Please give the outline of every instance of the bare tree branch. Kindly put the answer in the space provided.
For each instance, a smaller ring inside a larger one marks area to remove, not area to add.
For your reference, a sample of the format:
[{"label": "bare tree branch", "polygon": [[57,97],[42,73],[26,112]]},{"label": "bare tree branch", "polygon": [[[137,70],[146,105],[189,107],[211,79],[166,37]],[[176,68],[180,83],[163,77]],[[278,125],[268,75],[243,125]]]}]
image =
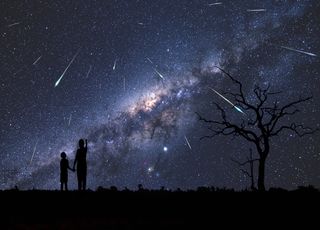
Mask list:
[{"label": "bare tree branch", "polygon": [[302,125],[297,125],[294,123],[293,123],[289,126],[281,126],[278,130],[273,132],[274,133],[270,133],[270,137],[279,135],[282,131],[286,130],[290,130],[297,134],[300,137],[304,137],[302,136],[313,134],[319,131],[319,129],[313,129],[309,127],[305,127]]},{"label": "bare tree branch", "polygon": [[247,156],[247,161],[243,162],[242,163],[236,160],[231,158],[232,161],[239,165],[239,167],[242,167],[248,164],[249,164],[250,168],[250,172],[247,171],[242,168],[240,169],[242,173],[249,177],[251,181],[251,189],[254,190],[255,190],[255,186],[254,171],[254,162],[259,161],[261,160],[259,159],[254,159],[253,156],[252,149],[250,149],[250,154],[248,158]]},{"label": "bare tree branch", "polygon": [[236,163],[240,166],[244,166],[249,163],[255,162],[261,160],[258,158],[252,159],[248,159],[248,160],[244,162],[240,162],[232,158],[231,159],[232,161]]},{"label": "bare tree branch", "polygon": [[288,112],[287,110],[297,105],[310,100],[314,97],[310,96],[309,97],[303,98],[301,98],[288,104],[284,106],[280,109],[275,110],[270,120],[266,125],[267,126],[270,133],[272,133],[280,120],[282,118],[288,115],[293,115],[299,112],[300,111],[296,109],[292,112]]},{"label": "bare tree branch", "polygon": [[250,178],[253,177],[248,173],[250,172],[245,171],[247,170],[241,169],[240,169],[242,172]]},{"label": "bare tree branch", "polygon": [[237,85],[239,89],[239,93],[235,94],[236,93],[231,93],[229,94],[233,95],[236,102],[241,104],[244,108],[245,110],[252,109],[250,110],[255,110],[255,107],[247,102],[246,98],[245,98],[243,90],[243,86],[241,82],[237,80],[233,77],[226,71],[220,67],[218,66],[213,66],[218,69],[223,73],[230,78],[233,83]]},{"label": "bare tree branch", "polygon": [[[241,137],[249,142],[254,144],[259,155],[260,159],[253,159],[251,158],[244,162],[239,162],[232,160],[241,166],[248,164],[252,166],[255,161],[259,161],[258,186],[259,190],[264,190],[265,163],[270,151],[270,139],[286,130],[293,131],[297,136],[301,137],[312,134],[320,130],[306,127],[302,124],[291,123],[291,125],[281,124],[284,118],[295,115],[301,111],[297,107],[297,106],[310,100],[314,97],[311,96],[307,97],[302,97],[285,105],[281,106],[280,107],[278,99],[270,103],[270,98],[281,93],[282,92],[270,92],[270,84],[265,89],[258,86],[254,86],[253,94],[255,97],[254,104],[249,103],[245,96],[242,83],[220,67],[216,66],[214,67],[218,69],[230,79],[233,84],[237,86],[238,90],[237,92],[225,92],[222,94],[227,94],[232,96],[234,101],[245,110],[250,112],[247,120],[241,118],[241,123],[230,120],[227,116],[226,112],[222,107],[215,103],[216,107],[220,114],[220,120],[210,120],[203,117],[198,113],[196,113],[200,121],[210,124],[209,130],[210,134],[203,137],[200,139],[211,138],[221,135],[226,136]],[[242,169],[246,175],[251,174]]]},{"label": "bare tree branch", "polygon": [[[224,135],[226,136],[234,134],[234,135],[238,135],[244,138],[249,141],[254,143],[259,140],[259,137],[252,131],[245,129],[244,126],[240,126],[230,123],[227,119],[223,110],[222,113],[222,119],[223,121],[208,120],[204,118],[198,113],[196,112],[198,116],[200,121],[204,121],[206,123],[212,123],[218,125],[216,129],[215,129],[211,127],[207,128],[214,134],[202,137],[201,139],[212,138],[219,135]],[[222,111],[221,107],[220,108]]]}]

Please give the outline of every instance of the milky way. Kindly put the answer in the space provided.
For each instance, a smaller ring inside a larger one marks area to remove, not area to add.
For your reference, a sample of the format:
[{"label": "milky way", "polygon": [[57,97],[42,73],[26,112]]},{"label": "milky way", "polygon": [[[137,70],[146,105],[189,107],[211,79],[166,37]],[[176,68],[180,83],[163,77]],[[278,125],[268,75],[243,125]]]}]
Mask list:
[{"label": "milky way", "polygon": [[[223,137],[201,141],[201,137],[207,133],[207,126],[198,121],[196,111],[210,118],[218,116],[214,102],[223,106],[232,119],[236,120],[248,116],[239,112],[240,108],[220,97],[220,92],[231,92],[235,89],[230,81],[216,66],[222,67],[243,83],[248,100],[253,100],[252,91],[257,84],[263,87],[270,85],[273,91],[284,91],[278,102],[285,103],[300,96],[313,95],[315,99],[301,107],[302,112],[295,120],[311,126],[319,126],[320,120],[319,84],[320,24],[318,13],[320,9],[318,1],[223,1],[215,3],[206,1],[130,1],[115,0],[103,2],[82,1],[54,2],[39,1],[15,3],[4,1],[2,8],[0,35],[2,45],[0,57],[1,117],[1,189],[17,186],[22,189],[38,188],[45,189],[59,189],[59,158],[62,151],[66,152],[72,165],[79,138],[88,138],[88,186],[92,189],[102,186],[112,186],[136,188],[139,183],[150,188],[166,187],[187,189],[199,186],[210,186],[244,188],[249,185],[248,179],[230,159],[245,160],[251,146],[242,140]],[[267,169],[267,186],[281,186],[287,188],[311,184],[320,187],[320,138],[318,134],[299,139],[294,134],[286,133],[273,142]],[[76,175],[70,172],[70,188],[76,188]]]}]

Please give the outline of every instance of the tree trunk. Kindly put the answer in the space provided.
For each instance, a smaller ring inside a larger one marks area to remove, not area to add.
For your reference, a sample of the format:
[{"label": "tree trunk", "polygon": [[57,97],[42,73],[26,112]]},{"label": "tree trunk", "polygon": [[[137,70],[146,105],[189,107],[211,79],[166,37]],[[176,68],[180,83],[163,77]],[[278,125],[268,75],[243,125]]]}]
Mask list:
[{"label": "tree trunk", "polygon": [[256,190],[255,185],[254,170],[254,162],[253,158],[252,149],[250,149],[250,167],[251,183],[251,190],[254,191]]},{"label": "tree trunk", "polygon": [[[250,163],[250,168],[251,182],[251,190],[254,191],[255,190],[254,175],[254,164],[253,166],[254,162],[252,160]],[[252,159],[252,154],[251,156],[251,161]]]},{"label": "tree trunk", "polygon": [[258,190],[261,191],[265,191],[265,169],[266,157],[261,157],[259,161],[258,178]]}]

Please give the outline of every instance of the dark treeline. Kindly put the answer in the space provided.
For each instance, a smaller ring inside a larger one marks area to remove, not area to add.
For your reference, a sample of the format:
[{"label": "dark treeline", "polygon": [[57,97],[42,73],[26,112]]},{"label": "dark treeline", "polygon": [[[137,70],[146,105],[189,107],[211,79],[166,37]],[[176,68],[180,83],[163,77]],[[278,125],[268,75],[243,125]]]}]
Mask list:
[{"label": "dark treeline", "polygon": [[[260,192],[257,190],[253,191],[249,188],[242,190],[237,190],[230,188],[206,187],[203,186],[196,189],[192,189],[184,190],[179,188],[175,189],[170,189],[163,187],[159,189],[152,189],[144,188],[143,185],[139,184],[137,190],[131,190],[125,187],[124,189],[120,189],[115,186],[110,186],[112,187],[107,188],[100,186],[94,190],[89,189],[85,192],[104,192],[135,193],[139,192],[164,193],[195,193],[200,192],[221,193],[255,193]],[[320,190],[311,185],[307,186],[299,186],[295,189],[291,190],[280,188],[271,188],[264,192],[320,192]],[[6,190],[0,190],[0,192],[28,192],[61,192],[58,190],[41,190],[37,189],[27,190],[20,190],[16,185],[14,188]],[[61,193],[75,192],[78,190],[71,190],[63,192]]]},{"label": "dark treeline", "polygon": [[[301,220],[301,211],[315,221],[319,212],[314,212],[320,205],[319,191],[312,186],[302,187],[289,191],[278,188],[269,189],[268,192],[252,192],[248,189],[238,192],[233,189],[209,187],[201,187],[197,189],[184,191],[180,189],[168,190],[164,187],[157,190],[145,189],[141,184],[136,190],[122,189],[115,187],[106,188],[100,187],[94,190],[79,191],[39,190],[22,191],[18,187],[0,192],[1,215],[0,229],[116,229],[120,228],[131,229],[140,229],[144,227],[151,229],[165,229],[169,226],[184,226],[185,230],[189,226],[195,226],[195,229],[213,229],[219,225],[228,226],[239,223],[249,216],[252,220],[261,221],[262,216],[267,214],[270,220],[277,221]],[[266,222],[266,227],[273,222]]]}]

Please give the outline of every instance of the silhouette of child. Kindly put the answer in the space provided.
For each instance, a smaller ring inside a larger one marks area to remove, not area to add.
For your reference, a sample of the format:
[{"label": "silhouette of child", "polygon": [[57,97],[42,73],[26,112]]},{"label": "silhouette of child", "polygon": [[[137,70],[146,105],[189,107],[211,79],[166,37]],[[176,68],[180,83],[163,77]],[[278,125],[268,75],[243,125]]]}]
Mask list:
[{"label": "silhouette of child", "polygon": [[60,170],[60,177],[61,187],[61,191],[63,191],[63,186],[65,186],[65,190],[68,191],[68,184],[67,186],[68,180],[68,169],[72,171],[74,171],[73,169],[69,167],[69,162],[67,158],[67,156],[65,152],[63,152],[61,153]]}]

